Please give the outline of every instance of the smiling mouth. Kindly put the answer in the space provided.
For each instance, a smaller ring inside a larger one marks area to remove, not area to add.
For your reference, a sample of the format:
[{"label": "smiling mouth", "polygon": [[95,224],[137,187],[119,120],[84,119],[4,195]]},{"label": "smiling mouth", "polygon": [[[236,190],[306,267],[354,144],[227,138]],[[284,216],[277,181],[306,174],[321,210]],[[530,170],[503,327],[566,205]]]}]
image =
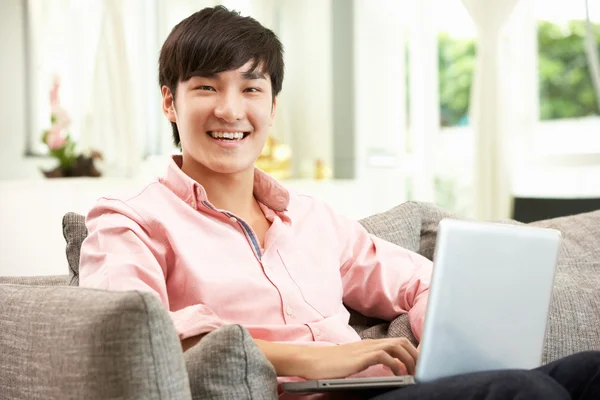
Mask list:
[{"label": "smiling mouth", "polygon": [[208,131],[207,134],[214,139],[218,140],[227,141],[240,141],[246,138],[250,133],[251,132],[228,132],[212,131]]}]

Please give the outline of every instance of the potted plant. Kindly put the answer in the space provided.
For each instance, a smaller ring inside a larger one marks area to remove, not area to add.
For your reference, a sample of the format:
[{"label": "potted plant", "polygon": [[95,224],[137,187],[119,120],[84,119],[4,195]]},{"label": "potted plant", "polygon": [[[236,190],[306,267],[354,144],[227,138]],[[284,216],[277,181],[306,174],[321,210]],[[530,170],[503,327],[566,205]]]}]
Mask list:
[{"label": "potted plant", "polygon": [[44,131],[41,138],[42,142],[48,147],[48,154],[57,159],[59,163],[57,167],[48,171],[42,171],[46,177],[52,178],[57,177],[72,177],[81,176],[98,177],[102,174],[94,167],[94,160],[103,158],[100,152],[94,151],[88,156],[78,153],[75,142],[68,133],[68,129],[71,124],[71,119],[65,108],[61,106],[59,93],[60,87],[60,81],[58,77],[55,77],[50,92],[50,99],[51,111],[50,120],[51,124],[50,128]]}]

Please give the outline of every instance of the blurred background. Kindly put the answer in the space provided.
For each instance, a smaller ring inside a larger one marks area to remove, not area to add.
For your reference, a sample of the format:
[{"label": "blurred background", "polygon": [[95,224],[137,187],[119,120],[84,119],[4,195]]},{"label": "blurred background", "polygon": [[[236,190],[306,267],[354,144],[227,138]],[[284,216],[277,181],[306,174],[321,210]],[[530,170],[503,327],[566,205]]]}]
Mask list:
[{"label": "blurred background", "polygon": [[0,80],[3,91],[0,101],[0,275],[65,273],[66,263],[59,219],[69,210],[84,214],[99,196],[140,186],[163,172],[169,155],[175,153],[169,126],[161,111],[157,72],[158,51],[174,24],[203,7],[221,4],[255,18],[278,34],[285,47],[286,75],[278,102],[277,119],[258,165],[280,179],[288,187],[313,194],[352,218],[361,218],[411,200],[433,202],[462,216],[488,220],[514,218],[524,222],[600,209],[600,0],[587,0],[203,0],[0,0]]}]

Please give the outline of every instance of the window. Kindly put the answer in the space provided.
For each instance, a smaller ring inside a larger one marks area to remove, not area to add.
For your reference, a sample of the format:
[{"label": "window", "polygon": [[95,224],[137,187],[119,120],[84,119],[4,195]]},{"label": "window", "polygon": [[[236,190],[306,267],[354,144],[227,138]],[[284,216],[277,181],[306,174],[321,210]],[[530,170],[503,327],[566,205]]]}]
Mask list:
[{"label": "window", "polygon": [[[570,154],[575,156],[589,151],[600,155],[600,113],[585,48],[586,13],[584,0],[569,2],[532,0],[532,19],[536,25],[539,110],[538,121],[531,142],[531,152],[526,155],[534,162],[546,162],[546,156]],[[435,202],[460,214],[469,214],[468,194],[472,187],[472,169],[473,133],[469,127],[469,111],[471,91],[477,51],[476,34],[473,24],[460,0],[437,1],[436,7],[441,8],[437,14],[438,39],[440,107],[440,132],[436,154]],[[600,53],[600,7],[590,0],[590,18],[596,38],[596,45]]]},{"label": "window", "polygon": [[[590,71],[589,61],[586,56],[585,45],[586,28],[585,11],[581,6],[584,2],[579,2],[579,7],[571,3],[551,2],[536,0],[536,7],[538,34],[538,49],[540,93],[540,120],[550,120],[568,118],[586,117],[600,114]],[[598,49],[600,49],[600,24],[592,22]],[[599,7],[592,16],[591,21],[600,21]]]},{"label": "window", "polygon": [[[586,29],[585,10],[570,3],[536,0],[540,93],[540,120],[548,120],[599,115],[599,110],[584,46]],[[440,12],[446,22],[440,23],[439,44],[439,73],[441,126],[463,126],[468,124],[469,97],[476,52],[474,30],[465,28],[462,16],[461,6],[459,1],[444,2],[449,12]],[[593,26],[600,50],[600,24],[596,22]],[[600,21],[600,11],[592,15],[592,21],[596,20]]]},{"label": "window", "polygon": [[449,1],[441,1],[435,5],[444,8],[436,14],[436,24],[438,31],[438,59],[440,106],[440,126],[444,127],[453,126],[463,126],[468,125],[468,115],[471,85],[475,63],[476,48],[475,43],[475,25],[460,0],[451,0]]},{"label": "window", "polygon": [[472,184],[473,178],[472,163],[473,137],[469,119],[469,109],[473,76],[476,58],[476,49],[475,40],[476,30],[474,22],[460,0],[437,0],[435,6],[439,9],[435,16],[438,45],[438,73],[440,132],[436,139],[434,178],[434,202],[440,206],[461,215],[470,215],[472,208]]}]

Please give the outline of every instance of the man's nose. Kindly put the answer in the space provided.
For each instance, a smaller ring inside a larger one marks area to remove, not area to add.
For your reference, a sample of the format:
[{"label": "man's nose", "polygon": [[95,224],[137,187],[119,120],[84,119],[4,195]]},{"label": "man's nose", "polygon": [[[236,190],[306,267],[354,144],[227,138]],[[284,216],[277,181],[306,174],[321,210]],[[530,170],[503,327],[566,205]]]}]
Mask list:
[{"label": "man's nose", "polygon": [[241,96],[233,94],[223,94],[219,99],[215,108],[215,116],[229,123],[231,123],[244,118],[244,114],[243,107]]}]

